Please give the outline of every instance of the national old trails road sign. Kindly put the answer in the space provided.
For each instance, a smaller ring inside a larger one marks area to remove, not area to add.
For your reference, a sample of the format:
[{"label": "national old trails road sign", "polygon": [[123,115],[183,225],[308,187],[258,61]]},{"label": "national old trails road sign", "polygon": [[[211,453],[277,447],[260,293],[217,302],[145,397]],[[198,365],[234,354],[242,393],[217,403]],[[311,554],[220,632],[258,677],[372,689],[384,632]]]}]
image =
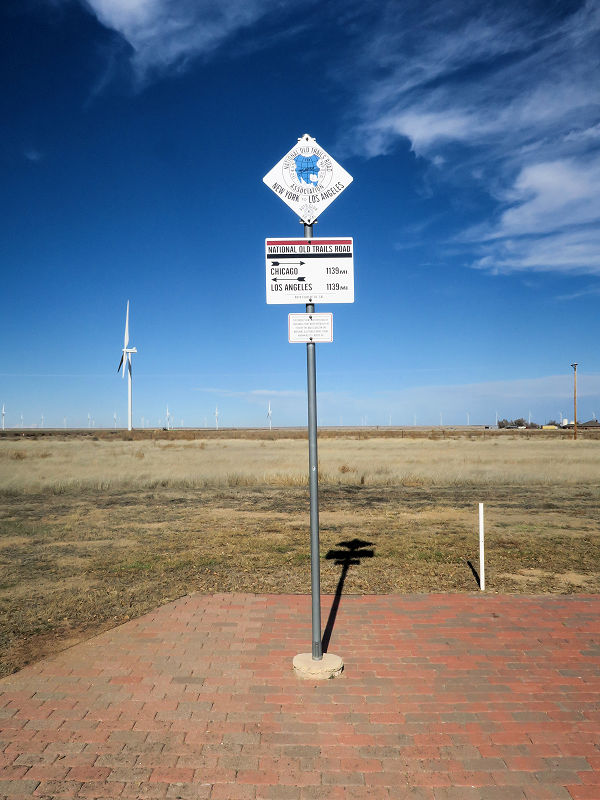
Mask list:
[{"label": "national old trails road sign", "polygon": [[288,205],[301,219],[306,224],[311,225],[323,210],[328,207],[354,179],[322,148],[318,145],[315,139],[306,134],[299,139],[298,144],[289,151],[267,174],[263,179],[264,183]]},{"label": "national old trails road sign", "polygon": [[266,304],[354,303],[353,237],[330,237],[328,238],[269,238],[265,240],[266,260]]}]

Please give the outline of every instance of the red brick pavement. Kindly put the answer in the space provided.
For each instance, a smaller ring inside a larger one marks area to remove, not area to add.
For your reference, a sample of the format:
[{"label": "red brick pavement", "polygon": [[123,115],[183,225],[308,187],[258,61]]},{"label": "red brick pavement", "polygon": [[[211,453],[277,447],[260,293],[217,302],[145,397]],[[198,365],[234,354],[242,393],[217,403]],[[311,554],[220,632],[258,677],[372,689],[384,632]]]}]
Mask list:
[{"label": "red brick pavement", "polygon": [[[329,648],[345,659],[343,676],[321,684],[296,679],[290,662],[296,653],[310,650],[310,597],[254,595],[188,596],[0,681],[0,798],[180,798],[306,800],[310,798],[407,798],[429,800],[600,800],[600,597],[509,597],[477,595],[343,597]],[[323,598],[324,623],[332,602]]]}]

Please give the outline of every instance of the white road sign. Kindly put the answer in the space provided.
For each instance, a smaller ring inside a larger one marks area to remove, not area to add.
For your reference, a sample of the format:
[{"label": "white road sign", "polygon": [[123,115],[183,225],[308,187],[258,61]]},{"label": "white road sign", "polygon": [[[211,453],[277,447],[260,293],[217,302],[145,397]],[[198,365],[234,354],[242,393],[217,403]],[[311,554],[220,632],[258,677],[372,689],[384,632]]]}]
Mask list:
[{"label": "white road sign", "polygon": [[353,247],[353,237],[332,237],[328,238],[266,238],[266,304],[349,303],[354,302]]},{"label": "white road sign", "polygon": [[290,313],[288,316],[288,338],[290,343],[327,343],[333,341],[333,317],[332,313]]},{"label": "white road sign", "polygon": [[318,145],[315,139],[306,134],[298,140],[298,144],[289,151],[278,164],[273,167],[263,179],[266,185],[273,191],[307,224],[312,224],[324,209],[352,182],[353,178],[322,148]]}]

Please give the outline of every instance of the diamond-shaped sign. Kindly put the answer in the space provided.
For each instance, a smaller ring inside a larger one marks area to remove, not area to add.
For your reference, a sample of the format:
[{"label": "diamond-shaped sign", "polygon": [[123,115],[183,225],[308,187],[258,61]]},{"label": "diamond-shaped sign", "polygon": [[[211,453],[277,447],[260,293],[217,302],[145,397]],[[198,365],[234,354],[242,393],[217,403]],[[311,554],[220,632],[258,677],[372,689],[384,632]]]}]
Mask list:
[{"label": "diamond-shaped sign", "polygon": [[278,164],[273,167],[263,179],[266,185],[273,191],[307,224],[312,224],[324,209],[328,207],[354,179],[309,135],[305,134],[298,140],[298,144],[289,151]]}]

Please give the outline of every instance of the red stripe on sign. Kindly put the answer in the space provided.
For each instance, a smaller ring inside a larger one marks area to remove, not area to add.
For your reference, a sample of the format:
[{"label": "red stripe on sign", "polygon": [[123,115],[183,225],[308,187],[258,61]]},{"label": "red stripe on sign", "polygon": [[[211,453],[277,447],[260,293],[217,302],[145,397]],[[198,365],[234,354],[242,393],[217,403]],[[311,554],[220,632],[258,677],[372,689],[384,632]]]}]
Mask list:
[{"label": "red stripe on sign", "polygon": [[286,239],[284,240],[267,240],[267,246],[282,245],[300,245],[314,242],[316,244],[352,244],[352,239],[334,239],[330,240],[324,239],[304,239],[294,240]]}]

